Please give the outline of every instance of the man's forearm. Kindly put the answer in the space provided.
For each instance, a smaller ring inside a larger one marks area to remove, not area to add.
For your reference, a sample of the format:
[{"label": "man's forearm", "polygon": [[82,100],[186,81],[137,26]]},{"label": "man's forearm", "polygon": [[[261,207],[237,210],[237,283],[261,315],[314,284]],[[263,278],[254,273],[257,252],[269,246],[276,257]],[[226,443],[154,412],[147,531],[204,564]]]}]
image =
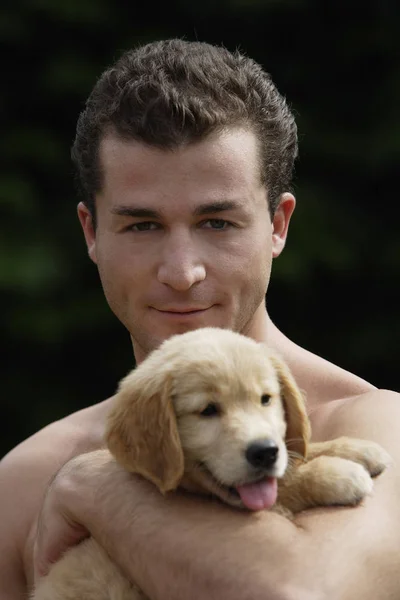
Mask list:
[{"label": "man's forearm", "polygon": [[[393,524],[385,515],[383,497],[390,501],[395,492],[394,479],[388,476],[377,482],[374,496],[368,500],[368,506],[351,509],[319,509],[303,513],[295,524],[272,512],[247,513],[191,496],[172,494],[163,497],[151,484],[126,472],[116,464],[106,451],[75,458],[68,467],[70,474],[56,479],[54,486],[58,499],[55,503],[57,515],[61,510],[71,523],[84,524],[131,581],[137,583],[152,600],[173,600],[190,598],[194,600],[215,600],[226,597],[232,600],[348,600],[352,600],[361,588],[364,600],[393,599],[392,591],[398,589],[397,567],[400,548],[397,535],[393,535]],[[387,575],[382,583],[382,572]]]},{"label": "man's forearm", "polygon": [[[285,592],[286,582],[293,579],[286,570],[284,561],[278,560],[278,556],[286,555],[288,559],[287,567],[291,564],[290,553],[298,542],[293,525],[289,523],[284,535],[279,531],[280,548],[269,546],[265,535],[261,537],[256,515],[236,515],[229,509],[213,505],[207,506],[199,505],[188,498],[175,497],[170,501],[153,497],[147,504],[137,505],[137,515],[131,519],[128,526],[125,521],[124,507],[119,508],[118,523],[113,522],[99,539],[128,575],[140,585],[153,600],[175,600],[179,598],[190,598],[194,600],[219,600],[224,597],[241,600],[247,597],[256,600],[260,599],[285,600],[289,597]],[[271,535],[279,533],[272,527]],[[126,515],[129,519],[129,510]]]},{"label": "man's forearm", "polygon": [[[130,580],[134,581],[154,600],[175,600],[180,597],[195,600],[216,600],[221,598],[263,600],[313,599],[312,589],[302,590],[304,579],[300,571],[297,576],[293,566],[298,555],[304,557],[302,532],[294,524],[280,516],[269,513],[257,514],[238,511],[212,502],[175,494],[163,498],[151,484],[127,474],[103,453],[97,453],[92,464],[82,461],[82,468],[74,471],[75,485],[67,486],[66,502],[72,506],[77,518],[85,523],[92,534],[120,566]],[[82,494],[82,485],[88,486],[90,481],[91,492]],[[74,489],[81,491],[74,498]],[[318,576],[314,580],[318,587]]]}]

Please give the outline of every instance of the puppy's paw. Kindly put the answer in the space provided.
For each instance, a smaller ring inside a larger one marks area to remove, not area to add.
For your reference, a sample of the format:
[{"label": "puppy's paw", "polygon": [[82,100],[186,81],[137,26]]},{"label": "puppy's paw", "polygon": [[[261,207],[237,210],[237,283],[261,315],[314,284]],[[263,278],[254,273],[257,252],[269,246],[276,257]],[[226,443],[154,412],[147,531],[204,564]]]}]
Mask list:
[{"label": "puppy's paw", "polygon": [[[381,474],[392,462],[390,455],[377,443],[371,441],[359,439],[340,438],[336,441],[338,445],[338,453],[337,455],[360,464],[366,469],[371,477],[375,477]],[[343,452],[339,451],[342,446]]]},{"label": "puppy's paw", "polygon": [[363,455],[360,461],[359,461],[365,468],[371,476],[371,477],[375,477],[381,474],[385,469],[391,465],[392,461],[391,457],[379,444],[371,442],[367,442],[367,446]]},{"label": "puppy's paw", "polygon": [[347,505],[356,505],[373,491],[373,481],[370,475],[362,465],[356,462],[338,457],[334,457],[320,456],[307,464],[303,468],[307,481],[307,489],[311,499],[310,503],[314,506]]},{"label": "puppy's paw", "polygon": [[358,504],[373,491],[374,484],[373,480],[363,465],[341,457],[324,455],[319,456],[288,473],[280,483],[278,501],[295,514],[299,512],[313,507],[332,506],[354,506]]},{"label": "puppy's paw", "polygon": [[370,495],[373,489],[373,481],[370,475],[361,464],[347,460],[342,460],[340,470],[337,474],[335,482],[332,489],[333,495],[332,504],[341,505],[355,505],[362,501],[366,496]]}]

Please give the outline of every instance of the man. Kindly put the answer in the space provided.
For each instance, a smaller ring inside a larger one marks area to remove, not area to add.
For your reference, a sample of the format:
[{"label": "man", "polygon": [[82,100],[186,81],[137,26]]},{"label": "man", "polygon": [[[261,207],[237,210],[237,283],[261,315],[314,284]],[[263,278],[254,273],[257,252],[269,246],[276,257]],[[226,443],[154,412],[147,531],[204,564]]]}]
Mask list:
[{"label": "man", "polygon": [[176,494],[164,498],[148,483],[125,473],[104,452],[98,454],[95,469],[84,453],[101,448],[104,422],[113,398],[52,424],[13,450],[1,463],[0,580],[1,600],[21,600],[33,583],[35,571],[42,575],[64,550],[90,533],[103,545],[117,564],[153,599],[276,599],[387,600],[400,597],[400,570],[399,445],[395,423],[400,421],[399,395],[381,390],[293,344],[272,324],[264,304],[273,260],[283,249],[295,201],[289,186],[297,149],[296,126],[287,105],[261,67],[244,56],[204,44],[173,40],[151,44],[127,53],[99,79],[79,120],[73,153],[85,199],[77,208],[91,260],[97,264],[107,301],[130,333],[137,362],[172,334],[208,325],[229,328],[274,346],[287,361],[300,387],[306,392],[315,441],[347,434],[380,442],[393,457],[395,465],[375,481],[374,494],[356,509],[332,508],[307,511],[292,522],[267,511],[251,515],[196,498]]}]

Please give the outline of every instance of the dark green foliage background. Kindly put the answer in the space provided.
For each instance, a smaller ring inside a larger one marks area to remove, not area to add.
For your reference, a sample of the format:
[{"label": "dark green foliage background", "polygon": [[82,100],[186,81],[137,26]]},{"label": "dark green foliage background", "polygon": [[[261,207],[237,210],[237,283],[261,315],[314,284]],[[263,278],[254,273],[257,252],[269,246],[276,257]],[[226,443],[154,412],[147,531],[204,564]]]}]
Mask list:
[{"label": "dark green foliage background", "polygon": [[140,42],[175,36],[224,43],[230,50],[238,46],[265,66],[296,112],[300,132],[301,156],[297,166],[295,186],[298,203],[285,254],[276,261],[268,301],[271,317],[293,340],[373,382],[377,386],[399,390],[399,292],[400,254],[398,180],[400,160],[400,15],[396,0],[357,3],[328,0],[230,0],[194,2],[174,0],[157,4],[120,0],[19,0],[2,3],[0,10],[1,80],[0,260],[2,365],[1,388],[2,425],[0,455],[50,421],[109,396],[132,364],[129,337],[110,312],[104,300],[95,268],[88,259],[76,216],[76,198],[69,155],[77,116],[99,73],[125,49]]}]

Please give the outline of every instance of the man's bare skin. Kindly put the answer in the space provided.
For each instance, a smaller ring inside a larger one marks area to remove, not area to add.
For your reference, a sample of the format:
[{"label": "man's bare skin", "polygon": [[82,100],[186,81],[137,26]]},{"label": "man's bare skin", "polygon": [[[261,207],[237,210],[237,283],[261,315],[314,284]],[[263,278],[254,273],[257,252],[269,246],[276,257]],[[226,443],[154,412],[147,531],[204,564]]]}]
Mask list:
[{"label": "man's bare skin", "polygon": [[[7,528],[5,535],[10,539],[16,540],[17,544],[13,550],[14,558],[7,567],[8,573],[0,580],[24,592],[33,585],[33,546],[36,530],[36,520],[40,511],[44,493],[48,483],[62,465],[79,454],[104,447],[103,434],[106,416],[113,399],[109,399],[100,403],[79,411],[46,427],[28,439],[12,451],[4,460],[1,470],[6,471],[5,478],[10,479],[10,471],[15,472],[15,481],[8,495],[10,503],[15,507],[13,520],[2,524]],[[369,383],[304,350],[289,340],[270,321],[269,328],[269,343],[279,351],[289,364],[301,389],[305,390],[311,419],[314,439],[323,439],[325,421],[341,400],[367,394],[376,389]],[[10,599],[22,597],[22,595],[9,595]],[[6,552],[0,552],[0,556],[6,556]],[[29,475],[29,487],[26,479]],[[28,486],[31,493],[26,493]],[[3,534],[0,539],[5,540]],[[14,501],[19,498],[18,504]]]}]

